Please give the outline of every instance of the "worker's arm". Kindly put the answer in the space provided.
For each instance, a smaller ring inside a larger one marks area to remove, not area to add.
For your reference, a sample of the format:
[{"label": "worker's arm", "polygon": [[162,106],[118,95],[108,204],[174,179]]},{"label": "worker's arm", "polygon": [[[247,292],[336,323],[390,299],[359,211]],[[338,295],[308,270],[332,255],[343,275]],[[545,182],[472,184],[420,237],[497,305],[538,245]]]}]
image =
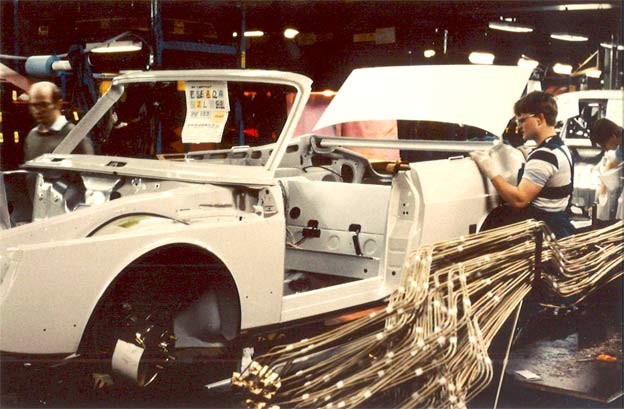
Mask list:
[{"label": "worker's arm", "polygon": [[544,186],[542,186],[533,182],[526,178],[522,179],[518,186],[516,186],[507,182],[487,152],[483,151],[476,151],[470,153],[471,158],[475,161],[482,174],[492,181],[492,183],[504,201],[514,208],[524,208],[528,206],[531,201],[535,199]]},{"label": "worker's arm", "polygon": [[[614,158],[610,160],[609,160],[602,171],[602,175],[603,174],[610,170],[615,168],[622,162],[615,158]],[[608,190],[604,183],[600,182],[600,185],[598,189],[597,194],[598,198],[607,194]]]},{"label": "worker's arm", "polygon": [[612,169],[616,167],[620,164],[620,161],[617,159],[612,159],[608,161],[604,168],[603,172],[605,172]]},{"label": "worker's arm", "polygon": [[532,182],[524,177],[517,187],[509,183],[500,175],[496,175],[490,180],[504,201],[511,206],[515,208],[525,208],[535,199],[542,189],[543,187]]}]

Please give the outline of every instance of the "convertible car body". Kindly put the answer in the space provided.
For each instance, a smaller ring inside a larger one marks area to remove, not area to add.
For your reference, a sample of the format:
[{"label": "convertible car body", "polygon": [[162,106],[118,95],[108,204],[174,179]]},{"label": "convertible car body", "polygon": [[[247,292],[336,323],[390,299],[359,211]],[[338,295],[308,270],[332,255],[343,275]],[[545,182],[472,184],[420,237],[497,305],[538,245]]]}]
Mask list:
[{"label": "convertible car body", "polygon": [[[463,152],[491,147],[493,142],[413,140],[380,141],[353,137],[292,136],[310,91],[311,80],[298,74],[250,70],[199,70],[127,73],[115,79],[110,88],[53,153],[31,160],[20,170],[3,174],[0,187],[0,347],[4,358],[85,354],[110,360],[125,343],[163,355],[174,349],[193,348],[225,343],[248,331],[382,300],[397,288],[406,254],[422,244],[461,236],[478,230],[498,201],[495,191],[481,175],[473,161],[462,156],[412,163],[377,163],[348,148],[354,146],[411,151]],[[452,122],[481,128],[483,134],[500,136],[510,116],[513,101],[520,96],[530,72],[514,67],[396,67],[357,70],[347,81],[319,123],[319,128],[342,122],[387,118]],[[75,155],[70,152],[87,136],[99,146],[100,155]],[[296,95],[290,108],[284,104],[286,94]]]}]

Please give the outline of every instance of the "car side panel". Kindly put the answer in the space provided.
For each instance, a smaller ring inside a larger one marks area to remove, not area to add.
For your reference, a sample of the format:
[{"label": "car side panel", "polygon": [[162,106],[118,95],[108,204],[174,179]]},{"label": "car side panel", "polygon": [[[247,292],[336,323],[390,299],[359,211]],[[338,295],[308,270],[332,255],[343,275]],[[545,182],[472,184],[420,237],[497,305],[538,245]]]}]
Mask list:
[{"label": "car side panel", "polygon": [[144,233],[107,235],[96,237],[20,246],[10,252],[14,261],[3,285],[0,312],[0,350],[7,352],[32,353],[70,353],[76,351],[89,318],[97,303],[115,277],[134,260],[153,249],[175,243],[186,243],[200,247],[217,256],[233,275],[240,296],[242,329],[279,322],[281,309],[284,251],[284,224],[283,213],[266,218],[260,216],[242,221],[236,219],[215,224],[206,222],[187,225],[179,223]]}]

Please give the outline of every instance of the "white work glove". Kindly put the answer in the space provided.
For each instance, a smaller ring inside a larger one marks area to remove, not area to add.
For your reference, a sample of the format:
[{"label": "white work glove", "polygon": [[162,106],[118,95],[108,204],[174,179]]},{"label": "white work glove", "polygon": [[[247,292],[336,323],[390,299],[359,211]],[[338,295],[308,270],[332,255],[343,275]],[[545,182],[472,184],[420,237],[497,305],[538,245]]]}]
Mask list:
[{"label": "white work glove", "polygon": [[495,164],[495,163],[490,156],[488,151],[474,151],[470,152],[470,156],[475,162],[483,175],[490,179],[491,179],[500,174],[500,173]]}]

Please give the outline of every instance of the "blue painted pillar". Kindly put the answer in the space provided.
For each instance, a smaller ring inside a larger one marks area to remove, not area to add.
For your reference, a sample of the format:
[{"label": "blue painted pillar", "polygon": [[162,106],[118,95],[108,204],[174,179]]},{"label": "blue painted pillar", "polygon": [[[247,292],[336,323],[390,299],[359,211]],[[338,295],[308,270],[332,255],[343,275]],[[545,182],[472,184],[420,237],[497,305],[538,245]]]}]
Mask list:
[{"label": "blue painted pillar", "polygon": [[162,62],[163,38],[162,24],[161,5],[159,0],[151,0],[151,6],[150,13],[152,32],[152,40],[154,45],[155,55],[155,59],[154,63],[156,68],[161,68]]}]

